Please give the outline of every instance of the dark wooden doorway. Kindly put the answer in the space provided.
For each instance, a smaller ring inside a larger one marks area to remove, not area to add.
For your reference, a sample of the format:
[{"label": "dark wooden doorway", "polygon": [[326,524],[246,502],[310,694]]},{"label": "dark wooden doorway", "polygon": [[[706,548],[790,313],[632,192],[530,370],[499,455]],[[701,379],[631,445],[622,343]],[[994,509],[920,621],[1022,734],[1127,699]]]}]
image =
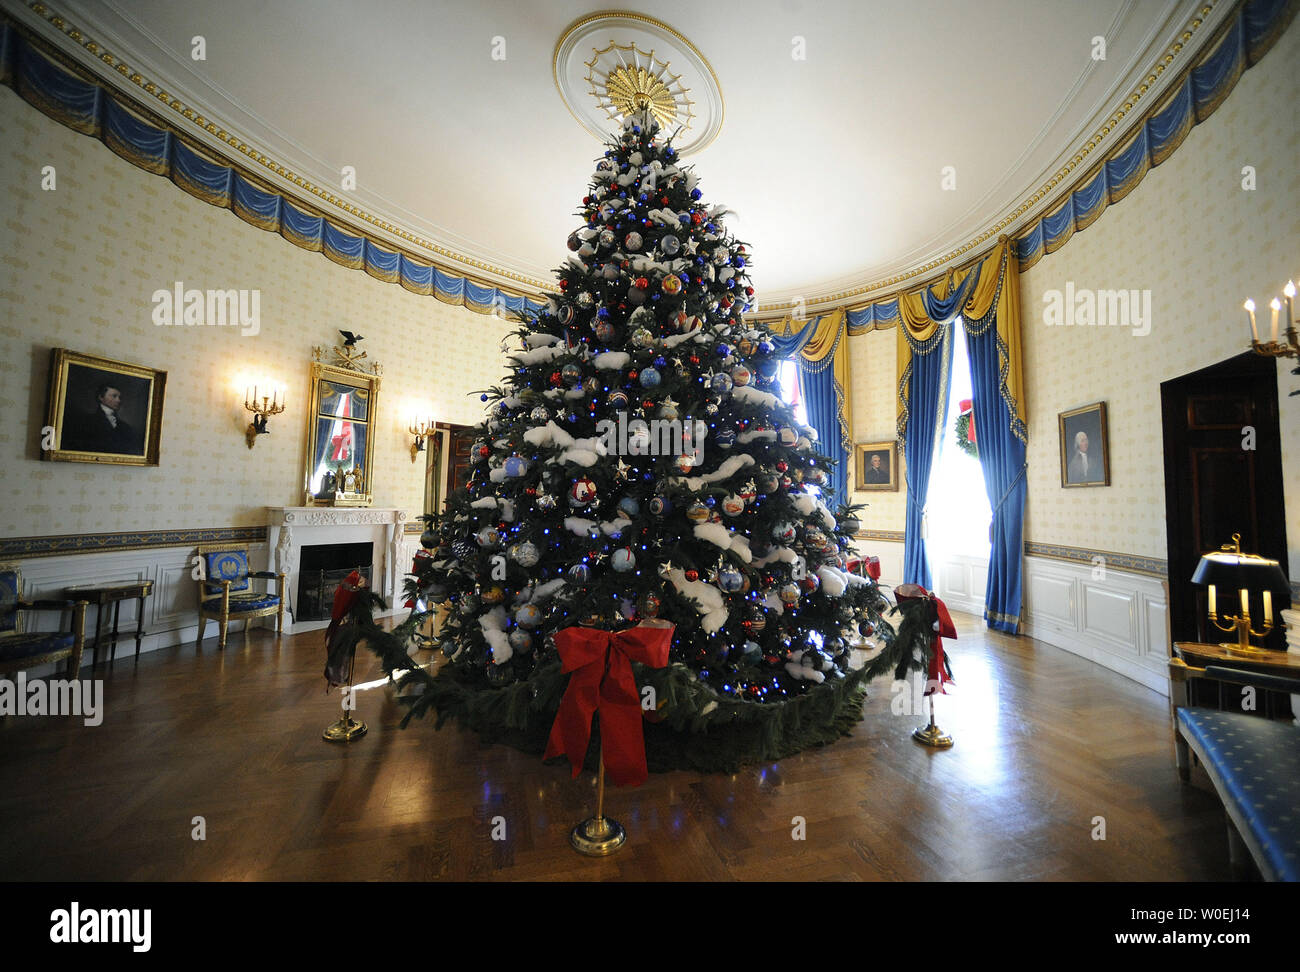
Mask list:
[{"label": "dark wooden doorway", "polygon": [[470,451],[474,436],[473,427],[440,422],[436,424],[437,451],[430,454],[426,471],[426,512],[440,512],[447,498],[452,492],[468,483],[471,463]]},{"label": "dark wooden doorway", "polygon": [[[1288,574],[1276,365],[1274,359],[1248,353],[1161,384],[1171,636],[1176,641],[1228,642],[1235,638],[1218,630],[1207,618],[1205,589],[1189,582],[1201,555],[1231,541],[1233,533],[1240,533],[1243,550],[1277,560]],[[1273,631],[1262,645],[1284,651],[1287,645],[1278,612],[1290,602],[1286,597],[1279,606],[1275,594]],[[1262,619],[1262,601],[1257,594],[1251,605],[1251,618]],[[1247,429],[1254,429],[1252,450]]]}]

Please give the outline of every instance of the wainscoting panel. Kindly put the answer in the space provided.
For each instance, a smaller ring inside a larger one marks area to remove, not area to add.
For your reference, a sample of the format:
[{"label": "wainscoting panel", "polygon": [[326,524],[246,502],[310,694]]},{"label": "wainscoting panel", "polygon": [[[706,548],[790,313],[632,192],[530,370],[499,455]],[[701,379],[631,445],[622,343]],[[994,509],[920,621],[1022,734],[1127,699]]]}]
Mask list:
[{"label": "wainscoting panel", "polygon": [[966,555],[953,555],[937,563],[932,561],[936,592],[950,609],[967,612],[982,617],[984,612],[988,570],[988,558]]},{"label": "wainscoting panel", "polygon": [[1036,639],[1090,659],[1164,695],[1168,695],[1167,659],[1168,653],[1165,618],[1167,607],[1161,580],[1153,576],[1110,569],[1101,571],[1093,565],[1046,557],[1025,556],[1025,603],[1022,613],[1025,633]]},{"label": "wainscoting panel", "polygon": [[902,583],[904,546],[901,540],[887,540],[875,537],[858,535],[855,539],[855,548],[862,556],[875,556],[879,558],[881,570],[880,583],[885,586],[892,587]]}]

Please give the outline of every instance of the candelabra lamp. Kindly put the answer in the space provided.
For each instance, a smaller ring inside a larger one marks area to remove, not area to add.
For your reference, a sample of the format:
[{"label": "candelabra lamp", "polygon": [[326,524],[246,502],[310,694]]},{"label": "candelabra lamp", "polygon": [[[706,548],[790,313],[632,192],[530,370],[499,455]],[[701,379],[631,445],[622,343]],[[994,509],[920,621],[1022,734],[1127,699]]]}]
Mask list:
[{"label": "candelabra lamp", "polygon": [[282,413],[286,407],[285,401],[281,400],[279,390],[275,390],[272,396],[261,396],[259,401],[257,386],[246,392],[244,406],[246,410],[253,414],[253,418],[246,429],[246,441],[248,448],[252,449],[258,435],[269,433],[268,422],[269,416]]},{"label": "candelabra lamp", "polygon": [[[1269,303],[1271,318],[1268,340],[1261,342],[1255,314],[1256,305],[1252,299],[1246,300],[1243,306],[1248,313],[1252,335],[1251,351],[1259,355],[1275,357],[1300,357],[1300,336],[1298,336],[1293,317],[1293,302],[1296,295],[1296,284],[1289,280],[1283,289],[1284,302],[1275,297]],[[1279,335],[1279,318],[1285,305],[1285,330]],[[1279,340],[1284,336],[1285,340]]]},{"label": "candelabra lamp", "polygon": [[[1289,583],[1278,561],[1242,552],[1240,548],[1240,534],[1233,534],[1233,543],[1224,545],[1220,550],[1203,555],[1192,577],[1192,583],[1208,585],[1208,617],[1219,630],[1237,635],[1236,643],[1222,643],[1221,647],[1247,655],[1263,650],[1251,644],[1251,638],[1264,638],[1272,631],[1274,624],[1273,597],[1275,593],[1289,599]],[[1254,630],[1250,607],[1251,597],[1257,591],[1261,596],[1263,621],[1261,630]],[[1225,610],[1237,610],[1236,614],[1220,613],[1219,601],[1225,591],[1231,603]]]}]

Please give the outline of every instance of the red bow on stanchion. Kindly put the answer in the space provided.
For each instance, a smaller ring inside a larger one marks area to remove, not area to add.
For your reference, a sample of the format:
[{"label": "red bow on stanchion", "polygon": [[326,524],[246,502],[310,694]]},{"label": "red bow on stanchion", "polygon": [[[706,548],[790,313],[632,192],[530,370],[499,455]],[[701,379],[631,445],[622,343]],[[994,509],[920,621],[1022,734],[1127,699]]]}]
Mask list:
[{"label": "red bow on stanchion", "polygon": [[[424,563],[429,560],[432,556],[429,550],[422,548],[415,552],[413,563],[410,574],[418,578],[421,574],[424,568]],[[403,607],[410,609],[414,609],[415,605],[415,598],[408,598]]]},{"label": "red bow on stanchion", "polygon": [[351,667],[352,653],[345,654],[338,651],[337,635],[340,627],[357,598],[357,592],[367,584],[358,570],[353,570],[340,584],[335,592],[330,622],[325,635],[325,643],[327,651],[327,662],[324,674],[329,688],[348,684],[351,676]]},{"label": "red bow on stanchion", "polygon": [[931,592],[916,584],[906,584],[895,588],[895,598],[900,601],[923,599],[929,602],[933,634],[925,696],[936,693],[947,694],[943,686],[947,683],[954,683],[951,673],[951,667],[942,641],[943,637],[956,638],[957,632],[944,602]]},{"label": "red bow on stanchion", "polygon": [[865,557],[849,559],[847,569],[862,576],[866,576],[874,580],[879,580],[881,573],[879,558],[875,556]]},{"label": "red bow on stanchion", "polygon": [[575,778],[579,775],[589,745],[593,715],[599,712],[604,764],[615,786],[640,785],[648,778],[642,722],[641,702],[631,667],[633,660],[659,669],[667,664],[674,626],[660,627],[640,626],[619,632],[583,627],[570,627],[557,632],[554,637],[564,672],[572,673],[552,727],[544,758],[567,754]]}]

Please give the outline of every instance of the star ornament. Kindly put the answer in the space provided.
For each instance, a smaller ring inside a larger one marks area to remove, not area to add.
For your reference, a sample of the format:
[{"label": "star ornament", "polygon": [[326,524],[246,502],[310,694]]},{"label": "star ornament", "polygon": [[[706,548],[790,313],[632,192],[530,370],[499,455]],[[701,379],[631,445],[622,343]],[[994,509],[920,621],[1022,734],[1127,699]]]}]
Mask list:
[{"label": "star ornament", "polygon": [[671,559],[662,563],[658,567],[658,574],[660,578],[667,579],[669,578],[671,572],[677,568],[672,564]]}]

